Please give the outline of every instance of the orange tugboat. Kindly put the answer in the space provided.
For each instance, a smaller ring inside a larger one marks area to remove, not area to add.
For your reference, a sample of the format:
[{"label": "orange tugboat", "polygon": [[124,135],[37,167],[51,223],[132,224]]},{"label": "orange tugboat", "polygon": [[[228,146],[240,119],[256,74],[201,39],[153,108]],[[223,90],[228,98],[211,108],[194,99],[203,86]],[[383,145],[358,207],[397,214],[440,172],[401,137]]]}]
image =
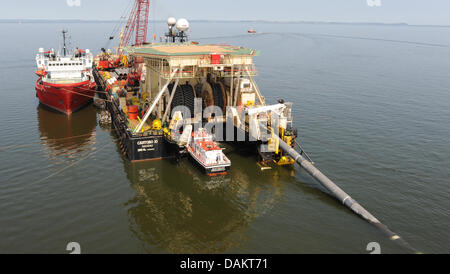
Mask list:
[{"label": "orange tugboat", "polygon": [[36,73],[39,78],[36,83],[36,95],[39,99],[40,103],[60,112],[70,115],[73,112],[81,108],[92,101],[96,91],[96,86],[92,71],[93,57],[91,52],[87,49],[85,50],[77,49],[69,56],[66,44],[66,35],[67,31],[63,31],[63,51],[62,55],[53,50],[45,51],[41,47],[36,57],[36,62],[38,69]]}]

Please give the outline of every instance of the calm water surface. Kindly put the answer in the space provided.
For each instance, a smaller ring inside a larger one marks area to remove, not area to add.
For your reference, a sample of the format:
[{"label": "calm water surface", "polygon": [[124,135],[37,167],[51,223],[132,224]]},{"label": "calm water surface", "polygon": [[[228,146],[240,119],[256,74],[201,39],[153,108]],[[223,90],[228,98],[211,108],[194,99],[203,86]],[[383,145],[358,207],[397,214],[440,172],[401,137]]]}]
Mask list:
[{"label": "calm water surface", "polygon": [[[268,171],[258,171],[255,154],[225,146],[233,164],[231,173],[225,177],[209,179],[187,162],[160,161],[132,164],[122,157],[111,129],[98,126],[96,109],[90,106],[68,118],[38,106],[34,86],[36,80],[34,58],[39,47],[58,47],[58,33],[62,27],[69,28],[74,44],[96,51],[105,46],[113,24],[0,24],[2,40],[0,59],[0,212],[0,253],[66,253],[67,242],[80,242],[83,253],[365,253],[368,242],[379,242],[384,253],[401,253],[406,251],[394,244],[327,194],[300,168],[279,168]],[[227,43],[260,49],[261,55],[255,58],[259,71],[258,83],[269,104],[281,98],[294,103],[294,117],[300,140],[319,168],[379,219],[420,251],[427,253],[450,252],[450,144],[450,28],[284,24],[192,23],[192,38],[202,42]],[[266,34],[246,35],[246,30],[251,27]],[[164,24],[151,24],[156,33],[162,33]]]}]

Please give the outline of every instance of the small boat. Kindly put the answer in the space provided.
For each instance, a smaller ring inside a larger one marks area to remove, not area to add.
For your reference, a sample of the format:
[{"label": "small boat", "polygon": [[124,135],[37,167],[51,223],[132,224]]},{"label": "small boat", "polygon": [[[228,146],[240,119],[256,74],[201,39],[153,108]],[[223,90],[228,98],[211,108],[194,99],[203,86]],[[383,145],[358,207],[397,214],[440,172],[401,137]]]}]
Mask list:
[{"label": "small boat", "polygon": [[197,163],[208,176],[212,176],[225,175],[229,170],[231,166],[231,162],[225,155],[220,147],[213,140],[212,135],[207,132],[205,128],[201,128],[192,134],[187,146],[187,151],[196,164]]},{"label": "small boat", "polygon": [[251,34],[255,34],[256,32],[256,30],[252,28],[248,30],[248,33]]},{"label": "small boat", "polygon": [[69,54],[66,44],[66,35],[67,31],[63,31],[63,54],[57,53],[52,49],[45,52],[43,48],[40,48],[36,58],[37,69],[36,74],[39,78],[36,82],[36,94],[41,104],[68,115],[91,102],[96,93],[96,84],[92,73],[93,55],[88,49],[82,50],[77,48],[72,54]]}]

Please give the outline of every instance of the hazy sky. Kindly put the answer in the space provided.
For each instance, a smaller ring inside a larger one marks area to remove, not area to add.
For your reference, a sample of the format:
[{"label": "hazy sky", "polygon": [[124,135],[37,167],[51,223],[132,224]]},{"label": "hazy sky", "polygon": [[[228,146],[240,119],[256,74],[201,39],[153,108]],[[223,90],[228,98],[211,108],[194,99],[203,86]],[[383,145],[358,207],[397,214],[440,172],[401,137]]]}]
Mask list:
[{"label": "hazy sky", "polygon": [[[243,20],[252,19],[275,20],[322,21],[353,22],[375,22],[392,23],[403,22],[413,24],[450,25],[450,0],[226,0],[152,0],[151,17],[158,19],[164,19],[169,16],[184,17],[191,19],[200,19]],[[0,0],[0,19],[119,19],[125,9],[131,0]],[[378,3],[382,4],[378,6],[371,6],[367,3]],[[77,7],[77,2],[81,3]]]}]

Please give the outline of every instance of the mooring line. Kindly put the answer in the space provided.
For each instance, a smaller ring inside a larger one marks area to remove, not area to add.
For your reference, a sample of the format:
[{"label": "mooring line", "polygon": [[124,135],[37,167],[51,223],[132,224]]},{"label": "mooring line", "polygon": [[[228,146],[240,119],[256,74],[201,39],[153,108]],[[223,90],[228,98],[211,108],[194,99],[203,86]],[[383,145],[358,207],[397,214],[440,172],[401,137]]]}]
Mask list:
[{"label": "mooring line", "polygon": [[10,149],[14,149],[18,148],[25,147],[37,144],[41,144],[43,140],[53,141],[57,141],[73,139],[92,135],[92,133],[88,134],[73,136],[61,138],[48,139],[48,138],[42,140],[38,142],[34,142],[26,144],[17,145],[13,145],[0,147],[0,150],[4,150],[5,151]]},{"label": "mooring line", "polygon": [[[72,93],[87,97],[93,99],[94,99],[95,95],[95,94],[92,96],[89,95],[76,92],[75,91],[60,87],[62,88],[59,89],[66,90],[64,91]],[[107,100],[102,98],[97,97],[96,99],[102,100],[108,102],[112,102],[111,100]]]},{"label": "mooring line", "polygon": [[82,158],[72,163],[65,167],[64,167],[57,171],[35,182],[35,184],[41,183],[42,182],[54,176],[59,174],[69,168],[90,157],[91,156],[107,147],[108,146],[112,144],[110,143],[107,144],[99,149],[91,152]]}]

